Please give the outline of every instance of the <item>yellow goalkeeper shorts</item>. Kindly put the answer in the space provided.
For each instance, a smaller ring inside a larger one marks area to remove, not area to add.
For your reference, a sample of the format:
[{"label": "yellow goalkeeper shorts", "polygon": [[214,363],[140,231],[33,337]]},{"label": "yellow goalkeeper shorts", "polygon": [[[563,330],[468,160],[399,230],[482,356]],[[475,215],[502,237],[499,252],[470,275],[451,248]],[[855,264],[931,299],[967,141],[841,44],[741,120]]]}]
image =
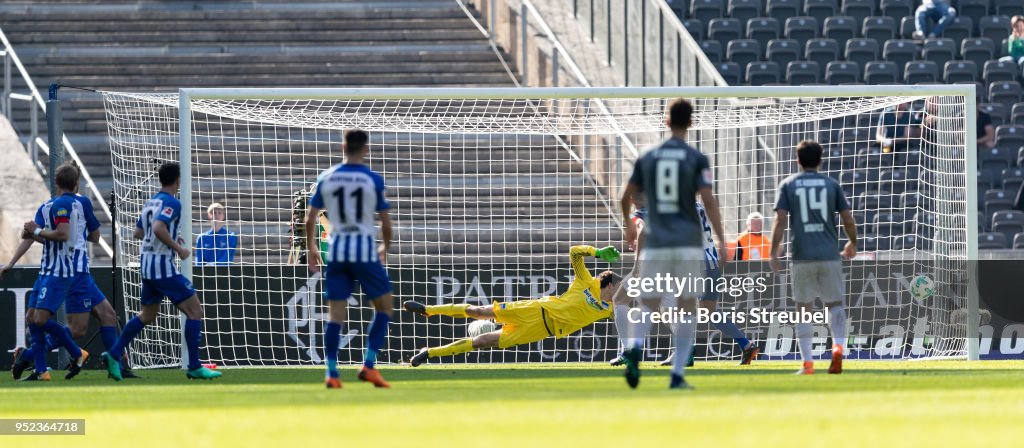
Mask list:
[{"label": "yellow goalkeeper shorts", "polygon": [[498,342],[499,348],[506,348],[518,345],[527,344],[539,341],[553,335],[545,312],[537,300],[522,300],[511,302],[494,302],[493,307],[496,321],[502,324],[502,330]]}]

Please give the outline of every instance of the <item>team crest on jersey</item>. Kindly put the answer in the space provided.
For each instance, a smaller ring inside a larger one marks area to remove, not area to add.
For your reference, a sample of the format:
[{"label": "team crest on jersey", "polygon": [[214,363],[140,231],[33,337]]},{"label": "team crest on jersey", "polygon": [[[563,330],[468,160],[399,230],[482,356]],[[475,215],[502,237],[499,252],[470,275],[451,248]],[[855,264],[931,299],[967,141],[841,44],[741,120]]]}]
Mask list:
[{"label": "team crest on jersey", "polygon": [[56,215],[57,216],[59,217],[68,216],[68,210],[63,208],[57,210]]},{"label": "team crest on jersey", "polygon": [[173,208],[168,206],[169,207],[166,207],[162,210],[161,215],[170,218],[172,217],[174,212]]},{"label": "team crest on jersey", "polygon": [[704,181],[709,184],[713,183],[713,174],[711,170],[706,168],[702,171],[702,176]]},{"label": "team crest on jersey", "polygon": [[608,303],[598,299],[594,297],[589,289],[584,289],[583,293],[584,293],[587,303],[593,308],[599,311],[606,311],[609,307]]}]

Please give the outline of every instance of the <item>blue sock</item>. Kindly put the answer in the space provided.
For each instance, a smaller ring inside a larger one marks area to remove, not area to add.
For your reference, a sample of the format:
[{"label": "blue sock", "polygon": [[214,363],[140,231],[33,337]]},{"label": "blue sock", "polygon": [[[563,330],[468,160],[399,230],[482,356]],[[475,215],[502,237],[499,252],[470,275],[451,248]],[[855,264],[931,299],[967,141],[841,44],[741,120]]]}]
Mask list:
[{"label": "blue sock", "polygon": [[741,349],[746,349],[750,342],[745,336],[745,335],[731,320],[726,322],[719,322],[714,324],[715,328],[722,332],[722,334],[735,340],[740,345]]},{"label": "blue sock", "polygon": [[49,319],[43,326],[43,330],[47,333],[53,336],[55,340],[59,342],[68,352],[69,356],[74,360],[82,356],[81,350],[74,341],[68,328],[58,323],[52,319]]},{"label": "blue sock", "polygon": [[188,351],[188,370],[194,370],[201,367],[199,355],[199,350],[201,338],[202,322],[199,320],[186,319],[185,324],[185,334],[186,344]]},{"label": "blue sock", "polygon": [[363,365],[369,368],[374,368],[379,350],[383,347],[388,330],[388,324],[391,318],[383,312],[376,312],[373,320],[368,331],[368,342]]},{"label": "blue sock", "polygon": [[116,342],[117,338],[117,330],[115,326],[100,326],[100,335],[105,348],[108,351],[113,347]]},{"label": "blue sock", "polygon": [[122,357],[124,348],[141,332],[145,325],[138,317],[133,317],[125,326],[120,336],[114,344],[113,347],[108,348],[108,353],[113,359],[120,360]]},{"label": "blue sock", "polygon": [[[58,343],[53,337],[48,334],[44,333],[45,337],[45,353],[48,353],[55,349],[59,347]],[[33,341],[22,355],[24,357],[28,357],[25,359],[32,359],[34,355],[35,350],[34,339]]]},{"label": "blue sock", "polygon": [[46,358],[46,353],[47,355],[45,332],[42,326],[31,324],[30,323],[29,328],[33,344],[32,350],[33,352],[32,358],[34,362],[35,372],[42,373],[47,371]]},{"label": "blue sock", "polygon": [[328,375],[333,378],[338,378],[337,363],[338,353],[340,341],[341,323],[329,322],[325,327],[324,336],[326,364]]}]

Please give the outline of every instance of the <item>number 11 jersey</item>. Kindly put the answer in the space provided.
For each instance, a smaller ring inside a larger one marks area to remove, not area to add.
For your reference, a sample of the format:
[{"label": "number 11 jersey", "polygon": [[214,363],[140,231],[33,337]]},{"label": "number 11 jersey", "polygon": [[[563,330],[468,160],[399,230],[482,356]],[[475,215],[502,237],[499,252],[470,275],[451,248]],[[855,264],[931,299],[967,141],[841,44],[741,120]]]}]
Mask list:
[{"label": "number 11 jersey", "polygon": [[363,164],[342,164],[332,167],[323,173],[317,183],[316,190],[309,202],[311,206],[326,210],[331,229],[329,248],[326,256],[327,262],[374,262],[378,261],[375,239],[376,235],[375,217],[377,212],[386,211],[390,206],[385,197],[385,187],[383,177]]}]

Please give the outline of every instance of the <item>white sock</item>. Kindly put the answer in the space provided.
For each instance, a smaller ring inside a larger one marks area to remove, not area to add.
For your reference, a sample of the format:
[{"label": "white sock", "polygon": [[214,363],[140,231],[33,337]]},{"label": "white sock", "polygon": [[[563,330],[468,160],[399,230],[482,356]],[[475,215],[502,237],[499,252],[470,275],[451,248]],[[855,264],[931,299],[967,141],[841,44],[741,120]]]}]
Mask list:
[{"label": "white sock", "polygon": [[[631,344],[631,348],[642,348],[644,341],[648,335],[653,325],[649,316],[645,319],[640,319],[640,322],[636,323],[629,322],[629,326],[632,331],[628,333],[627,343]],[[652,310],[643,305],[640,306],[641,313],[650,313]]]},{"label": "white sock", "polygon": [[642,345],[636,343],[634,338],[629,337],[632,324],[628,320],[628,314],[630,307],[622,304],[616,304],[613,309],[614,313],[614,321],[617,332],[621,350],[624,351],[637,345]]},{"label": "white sock", "polygon": [[847,340],[847,317],[844,306],[838,303],[829,306],[830,322],[830,327],[833,338],[833,343],[842,347],[845,348]]},{"label": "white sock", "polygon": [[796,332],[798,340],[802,361],[813,361],[813,356],[812,349],[813,327],[811,323],[796,323]]},{"label": "white sock", "polygon": [[682,322],[673,324],[674,356],[672,360],[671,373],[682,376],[691,352],[694,349],[696,325],[692,318],[687,322]]}]

